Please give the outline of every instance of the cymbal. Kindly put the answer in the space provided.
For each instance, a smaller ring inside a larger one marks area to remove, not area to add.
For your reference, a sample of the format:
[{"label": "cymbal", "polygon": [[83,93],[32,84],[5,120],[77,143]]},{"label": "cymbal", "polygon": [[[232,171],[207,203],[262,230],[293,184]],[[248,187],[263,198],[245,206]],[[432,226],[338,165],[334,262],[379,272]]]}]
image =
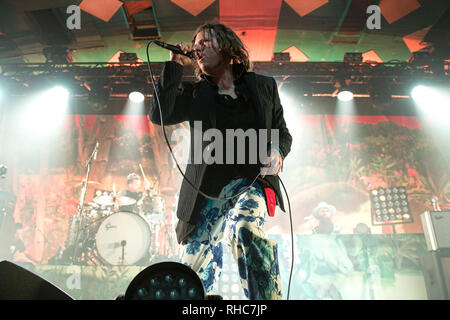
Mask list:
[{"label": "cymbal", "polygon": [[98,204],[104,206],[111,206],[115,204],[115,202],[116,202],[118,206],[123,206],[132,205],[136,203],[136,200],[132,198],[123,196],[116,197],[105,195],[103,196],[99,196],[94,198],[93,201]]},{"label": "cymbal", "polygon": [[94,202],[100,205],[105,206],[110,206],[114,205],[114,198],[111,196],[106,195],[102,196],[98,196],[93,199]]},{"label": "cymbal", "polygon": [[124,196],[120,197],[117,197],[116,200],[119,206],[123,206],[132,205],[136,203],[136,200],[132,198]]}]

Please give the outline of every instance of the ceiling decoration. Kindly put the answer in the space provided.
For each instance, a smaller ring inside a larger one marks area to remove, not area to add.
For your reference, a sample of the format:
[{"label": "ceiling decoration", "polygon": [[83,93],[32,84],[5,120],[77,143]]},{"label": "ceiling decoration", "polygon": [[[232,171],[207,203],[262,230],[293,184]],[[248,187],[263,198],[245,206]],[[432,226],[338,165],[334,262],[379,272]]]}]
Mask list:
[{"label": "ceiling decoration", "polygon": [[388,23],[391,24],[402,18],[408,14],[414,11],[420,7],[420,3],[416,0],[381,0],[379,4],[380,10],[382,14],[385,18]]},{"label": "ceiling decoration", "polygon": [[428,27],[423,29],[422,29],[410,34],[403,37],[403,40],[407,46],[410,52],[415,52],[427,47],[427,43],[423,43],[423,40],[428,32],[431,28],[431,26]]},{"label": "ceiling decoration", "polygon": [[254,0],[220,0],[220,21],[229,26],[238,34],[249,51],[251,61],[270,61],[272,58],[274,45],[277,33],[278,22],[282,0],[262,1],[256,6]]},{"label": "ceiling decoration", "polygon": [[[190,42],[196,28],[205,22],[215,20],[230,25],[241,38],[249,50],[252,61],[271,61],[275,52],[290,52],[291,61],[304,62],[331,62],[342,61],[345,52],[361,52],[366,61],[407,61],[411,53],[423,50],[430,42],[441,47],[440,52],[447,52],[450,31],[448,21],[450,2],[445,0],[268,0],[256,2],[252,0],[152,0],[129,1],[125,0],[76,0],[81,10],[81,30],[68,30],[65,23],[68,16],[65,8],[74,4],[74,0],[2,0],[0,4],[0,63],[25,62],[46,62],[42,50],[48,46],[64,46],[71,50],[74,62],[107,62],[118,50],[136,53],[140,59],[146,61],[146,46],[149,39],[158,37],[163,41],[171,43]],[[381,11],[381,29],[368,30],[366,26],[367,17],[366,8],[374,2],[378,3]],[[168,59],[169,53],[163,49],[151,45],[151,61],[163,61]]]},{"label": "ceiling decoration", "polygon": [[112,17],[119,9],[123,4],[120,0],[84,0],[80,3],[79,8],[84,11],[106,22],[108,22]]},{"label": "ceiling decoration", "polygon": [[374,50],[370,50],[370,51],[365,52],[362,54],[363,62],[373,62],[380,63],[384,62],[382,60]]},{"label": "ceiling decoration", "polygon": [[286,52],[290,54],[290,61],[295,62],[305,62],[309,60],[309,58],[300,50],[295,46],[292,46],[287,49],[286,49],[281,52]]},{"label": "ceiling decoration", "polygon": [[308,1],[298,0],[284,0],[294,11],[302,17],[306,15],[319,8],[329,2],[327,1],[329,0],[312,0]]},{"label": "ceiling decoration", "polygon": [[169,0],[173,3],[177,5],[194,16],[196,16],[199,14],[212,4],[215,0],[198,0],[194,1],[190,0]]}]

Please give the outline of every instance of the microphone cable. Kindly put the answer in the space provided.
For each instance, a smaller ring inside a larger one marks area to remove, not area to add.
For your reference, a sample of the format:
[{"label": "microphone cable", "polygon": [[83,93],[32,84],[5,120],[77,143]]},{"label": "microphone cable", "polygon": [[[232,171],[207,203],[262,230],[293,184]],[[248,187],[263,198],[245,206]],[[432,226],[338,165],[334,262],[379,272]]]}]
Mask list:
[{"label": "microphone cable", "polygon": [[[260,171],[250,185],[235,195],[234,196],[221,198],[208,195],[195,186],[193,184],[184,174],[174,154],[166,133],[165,128],[163,121],[161,105],[157,88],[154,80],[154,76],[152,68],[150,63],[149,48],[154,41],[152,40],[147,44],[146,48],[147,64],[150,75],[151,82],[154,90],[154,96],[158,105],[162,130],[165,141],[169,149],[171,156],[175,163],[177,168],[183,177],[190,186],[196,190],[200,194],[206,198],[213,200],[219,201],[230,200],[239,196],[244,193],[251,188],[261,174]],[[277,176],[283,187],[286,196],[288,201],[289,215],[290,219],[291,239],[291,247],[292,253],[291,266],[288,284],[287,300],[289,300],[291,280],[293,270],[294,260],[294,251],[293,232],[292,217],[290,203],[288,194],[284,185],[280,177],[277,174]]]}]

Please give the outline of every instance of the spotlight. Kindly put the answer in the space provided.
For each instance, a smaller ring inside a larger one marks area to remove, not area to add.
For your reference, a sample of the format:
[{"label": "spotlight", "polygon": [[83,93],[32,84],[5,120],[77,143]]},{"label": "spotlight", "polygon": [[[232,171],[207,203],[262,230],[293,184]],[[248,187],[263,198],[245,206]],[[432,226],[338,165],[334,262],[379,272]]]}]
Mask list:
[{"label": "spotlight", "polygon": [[337,97],[340,101],[347,102],[353,100],[353,93],[350,91],[346,90],[342,90],[338,93]]},{"label": "spotlight", "polygon": [[342,102],[347,102],[353,100],[353,93],[351,89],[351,80],[348,76],[344,75],[340,75],[336,77],[336,78],[334,86],[335,87],[335,91],[333,92],[333,96],[337,96],[338,100]]},{"label": "spotlight", "polygon": [[412,98],[417,102],[419,102],[426,101],[429,96],[427,96],[431,93],[429,89],[425,86],[421,85],[417,85],[412,89],[411,94]]},{"label": "spotlight", "polygon": [[440,121],[444,121],[445,122],[448,118],[450,105],[449,100],[450,97],[445,86],[435,85],[432,86],[420,84],[415,86],[411,91],[411,96],[416,104],[421,108],[422,112],[435,117]]},{"label": "spotlight", "polygon": [[151,265],[139,273],[130,283],[123,298],[125,300],[207,300],[202,282],[196,273],[184,264],[173,262],[162,262]]},{"label": "spotlight", "polygon": [[143,102],[145,98],[144,94],[138,91],[134,91],[130,93],[129,96],[130,101],[134,103],[139,103]]},{"label": "spotlight", "polygon": [[61,86],[56,86],[46,90],[35,96],[31,97],[26,109],[26,112],[23,116],[22,129],[37,131],[40,133],[50,132],[50,130],[55,129],[61,122],[66,111],[68,105],[69,91],[65,88]]},{"label": "spotlight", "polygon": [[53,88],[48,92],[48,96],[52,98],[52,99],[56,99],[56,101],[66,100],[69,96],[69,92],[66,88],[59,86],[57,86]]}]

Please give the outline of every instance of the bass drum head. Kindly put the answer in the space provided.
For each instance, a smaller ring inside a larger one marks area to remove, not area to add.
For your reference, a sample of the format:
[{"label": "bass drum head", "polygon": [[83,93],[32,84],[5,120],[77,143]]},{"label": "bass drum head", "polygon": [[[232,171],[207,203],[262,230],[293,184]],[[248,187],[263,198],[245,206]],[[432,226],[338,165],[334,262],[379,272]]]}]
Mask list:
[{"label": "bass drum head", "polygon": [[150,230],[148,225],[144,219],[136,214],[125,212],[117,212],[106,218],[101,224],[96,235],[96,245],[99,255],[108,263],[112,265],[132,265],[144,257],[148,253],[150,242]]}]

